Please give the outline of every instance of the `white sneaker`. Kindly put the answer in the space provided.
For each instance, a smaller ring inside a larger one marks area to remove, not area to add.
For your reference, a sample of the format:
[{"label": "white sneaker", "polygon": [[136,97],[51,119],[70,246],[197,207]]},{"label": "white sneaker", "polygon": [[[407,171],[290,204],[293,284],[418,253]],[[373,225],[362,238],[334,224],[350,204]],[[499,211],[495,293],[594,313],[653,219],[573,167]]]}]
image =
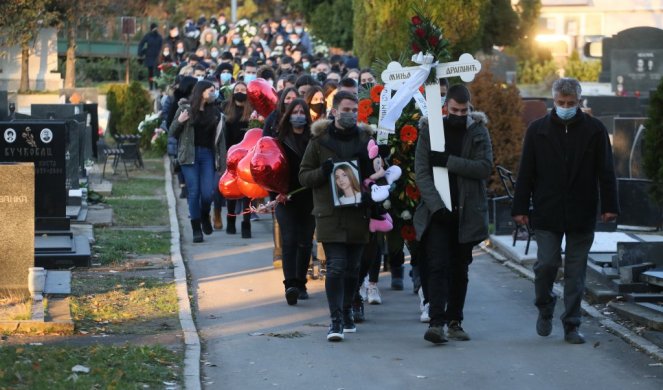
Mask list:
[{"label": "white sneaker", "polygon": [[419,297],[420,301],[419,305],[420,311],[423,311],[425,306],[424,303],[425,297],[424,299],[423,289],[424,288],[420,287],[417,292]]},{"label": "white sneaker", "polygon": [[377,284],[371,283],[370,282],[367,288],[367,298],[369,304],[381,304],[382,302],[379,290],[377,286]]},{"label": "white sneaker", "polygon": [[363,302],[367,302],[368,297],[367,293],[368,285],[368,276],[366,276],[363,281],[359,289],[359,293],[361,297]]},{"label": "white sneaker", "polygon": [[429,311],[429,304],[425,304],[425,305],[421,313],[420,320],[420,322],[424,323],[428,323],[430,322]]}]

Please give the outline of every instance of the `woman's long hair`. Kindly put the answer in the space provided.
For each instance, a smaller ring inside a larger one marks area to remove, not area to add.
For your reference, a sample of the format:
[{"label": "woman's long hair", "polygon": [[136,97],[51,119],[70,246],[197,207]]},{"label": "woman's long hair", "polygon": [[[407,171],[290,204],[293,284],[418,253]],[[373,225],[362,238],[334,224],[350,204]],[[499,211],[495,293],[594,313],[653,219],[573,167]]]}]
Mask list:
[{"label": "woman's long hair", "polygon": [[203,96],[203,92],[208,89],[215,86],[210,81],[202,80],[197,82],[193,89],[191,96],[191,100],[192,122],[195,122],[197,118],[200,114],[200,110],[203,105],[204,100]]},{"label": "woman's long hair", "polygon": [[167,119],[167,123],[169,126],[173,119],[178,108],[178,104],[180,100],[184,98],[188,99],[193,91],[193,88],[197,82],[196,78],[189,76],[178,76],[179,81],[176,87],[173,92],[173,100],[168,113]]},{"label": "woman's long hair", "polygon": [[288,105],[284,102],[287,95],[291,92],[295,92],[296,98],[300,97],[299,96],[297,89],[293,87],[287,87],[280,92],[280,94],[276,108],[279,116],[279,120],[286,110],[286,109]]},{"label": "woman's long hair", "polygon": [[311,133],[310,128],[312,121],[311,116],[310,118],[309,108],[304,99],[300,98],[296,98],[288,105],[285,112],[282,116],[278,126],[278,139],[282,142],[293,133],[293,127],[290,121],[290,117],[292,113],[297,106],[301,106],[303,108],[304,112],[307,122],[304,128],[304,134],[309,138]]},{"label": "woman's long hair", "polygon": [[[343,164],[337,166],[334,170],[334,182],[336,179],[335,175],[338,170],[343,170],[348,177],[350,181],[351,187],[354,191],[356,193],[360,192],[360,186],[357,178],[354,171],[349,164]],[[339,198],[344,195],[343,191],[337,186],[337,194]]]},{"label": "woman's long hair", "polygon": [[224,113],[226,117],[227,122],[235,122],[248,121],[253,111],[253,108],[247,96],[247,99],[244,103],[243,107],[237,106],[234,95],[236,87],[240,84],[246,86],[244,82],[239,81],[235,83],[233,88],[233,92],[229,98],[228,102],[225,107]]}]

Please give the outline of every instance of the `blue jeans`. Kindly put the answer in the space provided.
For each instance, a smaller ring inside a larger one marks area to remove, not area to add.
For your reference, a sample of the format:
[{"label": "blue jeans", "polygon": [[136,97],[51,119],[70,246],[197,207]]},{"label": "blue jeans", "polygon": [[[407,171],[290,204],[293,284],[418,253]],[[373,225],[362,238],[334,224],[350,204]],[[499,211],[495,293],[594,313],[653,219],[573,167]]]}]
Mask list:
[{"label": "blue jeans", "polygon": [[285,204],[278,203],[275,210],[275,215],[281,230],[282,252],[282,259],[284,278],[284,282],[286,289],[290,287],[296,287],[305,291],[306,278],[308,267],[310,261],[313,236],[315,228],[315,219],[309,210],[303,209],[294,203],[289,202]]},{"label": "blue jeans", "polygon": [[195,156],[193,164],[180,165],[184,175],[188,193],[188,202],[190,218],[193,220],[199,220],[203,214],[209,215],[214,192],[214,153],[212,149],[201,147],[195,147]]},{"label": "blue jeans", "polygon": [[566,236],[566,243],[564,263],[564,298],[565,310],[561,317],[564,327],[578,327],[581,323],[581,303],[584,291],[588,253],[593,243],[594,232],[556,232],[541,230],[536,230],[537,252],[537,260],[533,267],[535,275],[535,304],[544,315],[553,315],[555,296],[552,289],[558,270],[562,263],[561,252],[562,237]]},{"label": "blue jeans", "polygon": [[322,242],[326,259],[326,269],[325,288],[330,312],[332,319],[337,317],[342,313],[342,309],[350,309],[353,301],[359,274],[359,268],[363,251],[365,244],[333,243],[326,243]]}]

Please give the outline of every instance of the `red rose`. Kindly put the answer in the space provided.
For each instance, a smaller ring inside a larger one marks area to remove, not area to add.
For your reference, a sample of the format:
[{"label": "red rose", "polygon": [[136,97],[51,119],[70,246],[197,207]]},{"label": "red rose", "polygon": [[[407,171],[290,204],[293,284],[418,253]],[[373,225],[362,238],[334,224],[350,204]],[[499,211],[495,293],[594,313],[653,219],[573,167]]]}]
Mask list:
[{"label": "red rose", "polygon": [[413,52],[415,53],[419,53],[421,50],[421,49],[416,43],[412,43],[412,46],[411,47]]},{"label": "red rose", "polygon": [[438,37],[434,36],[432,36],[428,38],[428,42],[432,47],[436,46],[439,42],[440,41]]},{"label": "red rose", "polygon": [[401,228],[401,236],[404,240],[408,241],[412,241],[416,239],[416,232],[413,226],[411,225],[406,225]]},{"label": "red rose", "polygon": [[414,25],[419,25],[423,22],[422,21],[420,17],[415,15],[416,16],[413,16],[411,20]]},{"label": "red rose", "polygon": [[415,34],[420,38],[424,38],[426,34],[424,30],[422,28],[418,28],[415,30]]}]

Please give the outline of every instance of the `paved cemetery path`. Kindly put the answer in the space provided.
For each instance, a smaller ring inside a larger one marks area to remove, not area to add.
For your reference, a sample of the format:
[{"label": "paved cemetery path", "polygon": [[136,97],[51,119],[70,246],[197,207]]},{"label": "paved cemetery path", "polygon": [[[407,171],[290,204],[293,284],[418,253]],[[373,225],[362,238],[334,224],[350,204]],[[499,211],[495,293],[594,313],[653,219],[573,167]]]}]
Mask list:
[{"label": "paved cemetery path", "polygon": [[347,335],[342,343],[330,343],[325,340],[328,319],[323,280],[309,281],[310,300],[288,307],[283,296],[282,271],[272,267],[271,218],[265,216],[253,224],[253,238],[246,240],[220,232],[205,237],[205,243],[192,245],[185,200],[178,200],[179,221],[183,229],[183,256],[187,261],[197,305],[196,319],[203,346],[201,377],[204,389],[246,390],[276,388],[289,389],[440,389],[444,388],[477,389],[551,389],[574,388],[615,389],[663,389],[663,368],[660,363],[635,350],[619,338],[604,331],[592,318],[584,318],[582,329],[589,342],[583,345],[569,345],[564,342],[560,322],[556,320],[552,335],[547,338],[537,336],[534,328],[537,312],[532,304],[533,290],[532,282],[517,275],[481,251],[476,251],[470,274],[470,282],[464,327],[474,339],[467,342],[452,341],[442,346],[435,346],[422,339],[427,325],[419,323],[418,298],[413,293],[408,279],[404,291],[393,291],[388,288],[390,276],[382,274],[380,283],[384,304],[366,307],[367,321],[358,325],[358,333]]}]

